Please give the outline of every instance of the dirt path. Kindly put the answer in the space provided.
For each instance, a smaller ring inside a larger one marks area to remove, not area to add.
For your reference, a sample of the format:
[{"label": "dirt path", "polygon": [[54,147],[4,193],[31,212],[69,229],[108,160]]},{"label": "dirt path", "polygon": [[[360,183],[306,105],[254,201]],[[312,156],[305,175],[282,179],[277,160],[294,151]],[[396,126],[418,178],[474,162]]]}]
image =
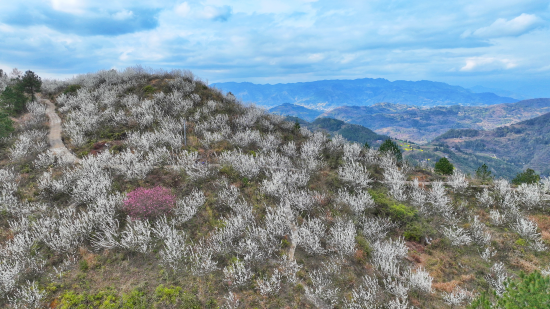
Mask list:
[{"label": "dirt path", "polygon": [[55,106],[50,100],[41,98],[39,97],[41,101],[47,105],[46,113],[49,118],[49,123],[50,131],[48,137],[50,145],[50,150],[57,155],[63,156],[65,160],[71,161],[75,163],[81,162],[70,150],[66,148],[61,138],[62,127],[61,126],[61,119],[57,114],[55,110]]}]

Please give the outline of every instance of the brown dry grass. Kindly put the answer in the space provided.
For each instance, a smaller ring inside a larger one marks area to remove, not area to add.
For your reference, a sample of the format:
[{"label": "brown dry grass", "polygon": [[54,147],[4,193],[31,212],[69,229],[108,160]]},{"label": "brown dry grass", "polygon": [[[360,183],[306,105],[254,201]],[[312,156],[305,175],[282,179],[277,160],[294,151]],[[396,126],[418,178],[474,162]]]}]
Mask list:
[{"label": "brown dry grass", "polygon": [[447,282],[443,282],[433,283],[432,286],[435,290],[442,291],[450,293],[455,287],[461,283],[461,282],[457,280],[452,280],[454,281]]},{"label": "brown dry grass", "polygon": [[96,261],[97,254],[91,253],[93,252],[88,251],[88,249],[84,247],[80,247],[79,249],[79,253],[81,256],[83,260],[85,260],[90,268],[94,268],[97,264],[97,259]]},{"label": "brown dry grass", "polygon": [[533,215],[529,216],[529,219],[535,222],[541,230],[542,238],[545,240],[550,241],[550,216],[540,214],[536,215]]},{"label": "brown dry grass", "polygon": [[531,262],[526,260],[519,257],[516,257],[511,260],[511,265],[515,266],[524,271],[530,273],[528,272],[532,272],[538,269],[538,267],[534,264]]}]

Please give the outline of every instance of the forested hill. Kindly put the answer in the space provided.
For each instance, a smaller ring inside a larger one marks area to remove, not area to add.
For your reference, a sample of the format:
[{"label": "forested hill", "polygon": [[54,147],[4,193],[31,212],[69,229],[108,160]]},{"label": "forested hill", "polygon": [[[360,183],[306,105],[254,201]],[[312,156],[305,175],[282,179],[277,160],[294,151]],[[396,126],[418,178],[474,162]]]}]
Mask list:
[{"label": "forested hill", "polygon": [[346,123],[343,121],[331,118],[318,118],[312,122],[308,122],[302,119],[295,117],[287,117],[287,120],[297,122],[302,126],[315,131],[320,130],[330,134],[333,138],[336,134],[340,135],[347,140],[351,142],[356,142],[363,145],[367,143],[372,146],[378,146],[385,140],[390,138],[389,136],[378,134],[366,127],[359,125]]},{"label": "forested hill", "polygon": [[493,93],[474,93],[467,89],[457,86],[453,86],[445,83],[429,81],[391,81],[380,78],[366,78],[353,80],[325,80],[310,82],[279,84],[255,84],[246,82],[242,83],[229,82],[211,84],[224,92],[229,92],[246,102],[253,102],[262,106],[272,107],[285,103],[293,103],[313,107],[332,108],[340,106],[367,106],[382,102],[387,102],[417,106],[429,106],[452,105],[456,104],[481,106],[494,104],[515,102],[518,100],[512,98],[499,96]]},{"label": "forested hill", "polygon": [[546,174],[550,174],[550,112],[541,116],[508,126],[499,127],[493,130],[486,131],[476,130],[453,130],[437,138],[437,141],[466,152],[491,155],[504,160],[521,168],[531,168],[540,173]]}]

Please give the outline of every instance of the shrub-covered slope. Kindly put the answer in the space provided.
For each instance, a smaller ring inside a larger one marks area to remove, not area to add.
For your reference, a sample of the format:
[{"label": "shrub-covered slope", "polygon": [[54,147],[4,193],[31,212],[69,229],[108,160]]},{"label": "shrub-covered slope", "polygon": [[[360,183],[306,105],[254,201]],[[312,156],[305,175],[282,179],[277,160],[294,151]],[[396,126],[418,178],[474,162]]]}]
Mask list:
[{"label": "shrub-covered slope", "polygon": [[549,188],[549,181],[512,189],[506,181],[497,181],[490,187],[477,187],[458,171],[444,182],[419,183],[412,178],[436,178],[431,172],[395,162],[393,157],[347,142],[338,135],[329,140],[323,132],[312,132],[258,108],[244,106],[232,96],[225,96],[185,72],[144,72],[133,68],[123,72],[107,71],[78,76],[69,81],[44,81],[42,96],[54,102],[63,121],[63,141],[79,158],[78,162],[48,149],[43,103],[31,103],[12,136],[2,140],[0,179],[2,213],[0,223],[0,305],[5,307],[98,308],[428,308],[465,307],[479,291],[503,288],[503,280],[522,271],[545,270],[550,264],[548,249],[550,219],[544,194]]}]

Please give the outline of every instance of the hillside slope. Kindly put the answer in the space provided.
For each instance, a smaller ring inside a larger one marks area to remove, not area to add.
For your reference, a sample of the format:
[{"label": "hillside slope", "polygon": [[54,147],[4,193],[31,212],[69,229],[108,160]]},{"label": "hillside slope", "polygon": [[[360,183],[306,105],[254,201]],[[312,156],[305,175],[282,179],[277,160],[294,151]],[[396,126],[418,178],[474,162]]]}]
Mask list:
[{"label": "hillside slope", "polygon": [[331,108],[342,106],[367,106],[382,102],[390,102],[396,104],[404,104],[416,106],[465,105],[485,105],[516,102],[515,98],[501,97],[492,93],[474,93],[462,87],[449,85],[445,83],[428,81],[390,81],[380,78],[375,79],[369,78],[351,80],[326,80],[310,82],[281,84],[272,85],[268,84],[239,83],[231,82],[211,84],[223,91],[232,93],[246,102],[253,102],[261,106],[272,107],[285,103],[298,103],[305,106]]},{"label": "hillside slope", "polygon": [[437,141],[469,153],[488,154],[493,155],[501,159],[522,169],[531,168],[546,175],[550,174],[550,113],[511,125],[501,127],[488,131],[462,130],[451,131],[437,138]]},{"label": "hillside slope", "polygon": [[[223,94],[183,71],[152,73],[130,68],[122,72],[112,70],[80,75],[67,81],[44,82],[41,94],[55,104],[62,123],[63,144],[80,159],[76,161],[48,147],[46,105],[30,102],[13,135],[0,141],[0,306],[7,308],[338,308],[464,308],[479,291],[502,289],[502,281],[523,271],[545,270],[549,267],[550,216],[544,194],[550,190],[550,180],[514,189],[504,180],[486,187],[458,172],[447,178],[424,169],[396,162],[393,156],[306,129],[258,108],[244,106],[233,96]],[[330,120],[322,126],[339,125]]]}]

